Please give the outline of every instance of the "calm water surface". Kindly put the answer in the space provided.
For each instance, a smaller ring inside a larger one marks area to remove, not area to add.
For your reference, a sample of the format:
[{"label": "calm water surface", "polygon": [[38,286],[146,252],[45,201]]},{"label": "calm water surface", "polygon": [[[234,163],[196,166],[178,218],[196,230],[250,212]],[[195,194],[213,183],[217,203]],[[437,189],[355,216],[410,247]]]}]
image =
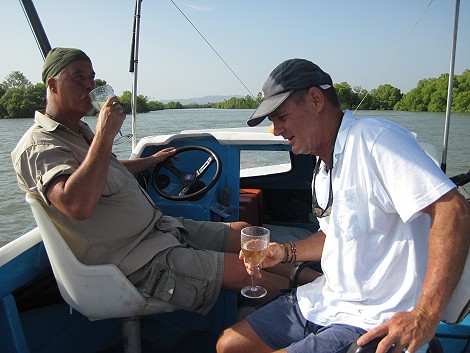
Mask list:
[{"label": "calm water surface", "polygon": [[[10,153],[23,134],[33,123],[33,119],[0,119],[0,130],[1,134],[0,145],[0,246],[16,238],[36,226],[30,210],[24,199],[24,193],[18,189],[15,175],[12,167]],[[245,122],[251,114],[252,110],[230,110],[193,109],[189,110],[167,110],[137,115],[137,141],[144,136],[174,133],[184,130],[195,129],[234,127],[241,127],[246,126]],[[410,130],[417,133],[420,140],[432,143],[437,147],[440,159],[442,154],[445,113],[427,113],[360,111],[357,116],[383,116],[400,124]],[[470,114],[460,114],[454,113],[450,124],[448,153],[447,158],[447,174],[450,176],[461,173],[470,169],[470,155],[468,147],[470,140]],[[132,144],[128,143],[115,146],[114,152],[122,159],[128,158]],[[131,120],[129,115],[122,128],[124,134],[131,131]],[[95,118],[90,117],[85,119],[93,129]],[[263,124],[269,126],[267,120]]]}]

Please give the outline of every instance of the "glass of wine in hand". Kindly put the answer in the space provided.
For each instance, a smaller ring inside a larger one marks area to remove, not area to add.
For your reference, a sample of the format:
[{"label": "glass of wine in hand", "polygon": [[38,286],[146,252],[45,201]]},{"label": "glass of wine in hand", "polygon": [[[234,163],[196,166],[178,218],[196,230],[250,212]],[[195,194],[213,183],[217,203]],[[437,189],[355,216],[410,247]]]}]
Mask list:
[{"label": "glass of wine in hand", "polygon": [[[109,98],[115,96],[113,88],[108,84],[101,86],[97,87],[89,93],[91,100],[92,104],[97,111],[100,111],[101,109]],[[119,132],[119,136],[114,140],[114,144],[118,144],[123,142],[128,141],[132,138],[132,134],[123,135],[120,129]]]},{"label": "glass of wine in hand", "polygon": [[255,281],[258,275],[259,265],[266,257],[270,240],[270,232],[267,228],[256,226],[249,226],[251,227],[246,227],[241,230],[241,248],[246,262],[254,266],[254,274],[251,278],[251,286],[247,286],[240,291],[246,298],[259,298],[263,297],[267,294],[267,290],[259,285],[255,285]]}]

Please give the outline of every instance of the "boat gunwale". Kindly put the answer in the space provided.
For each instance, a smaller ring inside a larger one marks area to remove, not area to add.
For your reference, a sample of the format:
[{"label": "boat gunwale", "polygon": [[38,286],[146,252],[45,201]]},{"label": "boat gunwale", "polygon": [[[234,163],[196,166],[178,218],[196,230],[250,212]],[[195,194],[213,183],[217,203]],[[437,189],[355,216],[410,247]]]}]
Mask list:
[{"label": "boat gunwale", "polygon": [[4,265],[41,242],[42,242],[42,238],[40,233],[38,227],[36,227],[19,237],[0,247],[0,267]]}]

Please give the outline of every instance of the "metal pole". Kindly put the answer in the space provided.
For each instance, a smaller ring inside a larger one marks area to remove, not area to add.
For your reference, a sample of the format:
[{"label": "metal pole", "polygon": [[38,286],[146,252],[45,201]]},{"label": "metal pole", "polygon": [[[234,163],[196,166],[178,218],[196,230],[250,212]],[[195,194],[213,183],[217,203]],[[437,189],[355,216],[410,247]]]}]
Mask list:
[{"label": "metal pole", "polygon": [[141,353],[141,338],[140,321],[139,317],[132,317],[130,318],[122,318],[122,328],[123,350],[124,353]]},{"label": "metal pole", "polygon": [[451,110],[452,100],[453,80],[454,76],[455,56],[457,39],[458,23],[459,14],[460,0],[456,0],[455,12],[454,19],[454,27],[452,47],[450,66],[448,87],[447,102],[445,123],[444,136],[443,147],[443,151],[441,163],[441,169],[446,173],[448,143],[449,129]]},{"label": "metal pole", "polygon": [[136,122],[137,100],[137,88],[138,66],[138,56],[139,42],[140,26],[140,22],[141,4],[142,0],[136,0],[136,4],[134,24],[135,28],[134,27],[133,48],[133,74],[132,97],[131,105],[132,115],[132,149],[134,149],[136,145]]},{"label": "metal pole", "polygon": [[34,36],[44,60],[51,49],[51,45],[50,44],[47,36],[43,27],[32,0],[20,0],[20,4],[22,5],[23,9],[34,35]]}]

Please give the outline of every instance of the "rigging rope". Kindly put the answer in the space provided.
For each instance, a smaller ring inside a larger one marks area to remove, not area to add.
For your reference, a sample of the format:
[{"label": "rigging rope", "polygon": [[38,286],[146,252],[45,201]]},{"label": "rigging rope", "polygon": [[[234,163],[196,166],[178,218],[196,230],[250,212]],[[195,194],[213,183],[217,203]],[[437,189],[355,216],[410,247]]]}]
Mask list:
[{"label": "rigging rope", "polygon": [[170,0],[173,4],[185,18],[197,32],[209,46],[220,59],[232,73],[243,86],[249,93],[254,100],[256,98],[253,94],[239,77],[217,51],[209,42],[205,37],[196,27],[191,21],[176,4],[173,0]]},{"label": "rigging rope", "polygon": [[[434,0],[430,0],[430,1],[427,6],[421,14],[402,42],[391,57],[385,66],[373,82],[370,87],[372,88],[388,67],[408,39],[413,31],[424,15],[427,11]],[[364,96],[354,111],[354,113],[357,111],[365,99],[370,93],[369,92],[371,91],[367,91],[366,95]]]}]

